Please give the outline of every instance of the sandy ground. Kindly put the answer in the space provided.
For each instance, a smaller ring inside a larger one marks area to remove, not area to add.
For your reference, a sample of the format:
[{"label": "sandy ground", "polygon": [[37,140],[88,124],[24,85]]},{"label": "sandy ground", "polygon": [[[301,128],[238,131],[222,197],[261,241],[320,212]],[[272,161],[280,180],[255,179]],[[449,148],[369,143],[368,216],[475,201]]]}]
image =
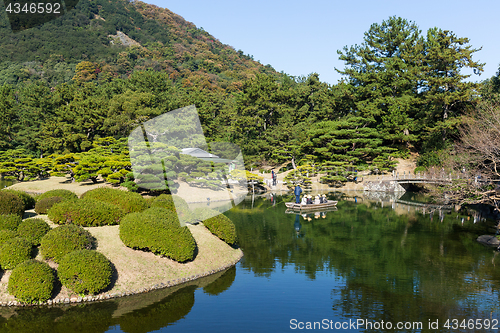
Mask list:
[{"label": "sandy ground", "polygon": [[104,182],[102,180],[95,184],[90,181],[80,182],[82,183],[75,182],[71,182],[69,178],[63,177],[51,177],[47,179],[16,183],[8,188],[24,191],[31,194],[42,193],[54,189],[66,189],[71,191],[75,193],[80,196],[80,195],[89,190],[100,187],[112,187],[112,185]]}]

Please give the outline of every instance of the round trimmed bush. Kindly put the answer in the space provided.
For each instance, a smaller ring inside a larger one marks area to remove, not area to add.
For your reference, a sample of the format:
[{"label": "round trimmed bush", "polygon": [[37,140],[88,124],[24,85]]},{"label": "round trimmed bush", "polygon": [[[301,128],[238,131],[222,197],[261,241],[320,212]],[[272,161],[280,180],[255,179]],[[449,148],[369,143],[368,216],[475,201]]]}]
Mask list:
[{"label": "round trimmed bush", "polygon": [[50,226],[44,220],[37,218],[32,219],[28,219],[21,222],[17,229],[17,234],[22,237],[29,241],[32,245],[36,246],[40,244],[41,239],[47,232],[51,230]]},{"label": "round trimmed bush", "polygon": [[111,281],[112,271],[110,261],[102,254],[93,250],[81,250],[72,252],[63,257],[58,266],[58,276],[62,284],[77,294],[95,294],[104,289],[109,285]]},{"label": "round trimmed bush", "polygon": [[22,221],[22,218],[18,215],[0,215],[0,230],[9,230],[16,231],[19,225]]},{"label": "round trimmed bush", "polygon": [[37,201],[39,201],[45,198],[53,197],[57,196],[66,199],[70,200],[74,200],[78,199],[78,196],[74,193],[68,190],[64,189],[53,189],[55,190],[50,190],[43,193],[39,196],[37,197]]},{"label": "round trimmed bush", "polygon": [[46,235],[42,237],[40,248],[43,259],[51,259],[57,263],[67,254],[76,250],[91,249],[95,240],[90,233],[81,227],[74,225],[63,225],[49,231]]},{"label": "round trimmed bush", "polygon": [[89,199],[104,202],[115,205],[121,208],[127,213],[135,212],[139,212],[144,210],[148,208],[148,205],[146,201],[140,194],[116,189],[100,187],[86,192],[82,195],[82,199]]},{"label": "round trimmed bush", "polygon": [[54,205],[49,209],[48,214],[49,219],[54,223],[59,224],[64,224],[69,223],[87,227],[101,226],[106,225],[114,225],[119,224],[120,220],[125,214],[124,210],[114,205],[104,202],[86,199],[80,199],[78,200],[65,200]]},{"label": "round trimmed bush", "polygon": [[11,193],[7,191],[0,191],[0,215],[11,215],[9,214],[17,215],[21,217],[23,216],[25,209],[24,210],[25,205],[22,199],[18,195]]},{"label": "round trimmed bush", "polygon": [[62,201],[66,200],[68,200],[58,196],[53,196],[55,197],[50,197],[44,198],[36,202],[35,208],[35,212],[38,214],[47,214],[48,210],[55,204]]},{"label": "round trimmed bush", "polygon": [[181,227],[175,213],[170,210],[159,207],[155,207],[146,210],[141,213],[132,213],[125,216],[120,225],[120,237],[124,244],[131,248],[144,250],[148,250],[156,254],[168,257],[179,262],[185,262],[194,258],[194,252],[196,248],[196,243],[190,231],[186,226]]},{"label": "round trimmed bush", "polygon": [[29,260],[31,257],[32,244],[27,240],[21,237],[18,237],[7,240],[0,246],[0,267],[5,270],[14,269],[16,266],[24,261]]},{"label": "round trimmed bush", "polygon": [[228,244],[233,245],[236,241],[236,232],[235,227],[233,223],[229,218],[222,214],[218,214],[220,215],[215,216],[203,221],[203,224],[215,235]]},{"label": "round trimmed bush", "polygon": [[48,264],[33,259],[31,260],[27,260],[20,264],[13,270],[8,282],[8,292],[22,302],[31,304],[36,303],[45,302],[51,297],[55,280],[54,271]]},{"label": "round trimmed bush", "polygon": [[180,220],[184,222],[192,222],[196,219],[185,200],[179,196],[166,194],[162,194],[155,198],[152,202],[150,206],[153,207],[159,207],[171,210],[177,213]]},{"label": "round trimmed bush", "polygon": [[23,191],[16,190],[10,189],[5,189],[1,191],[3,191],[11,193],[16,195],[23,201],[25,210],[33,209],[35,206],[36,200],[32,196],[27,193]]},{"label": "round trimmed bush", "polygon": [[11,230],[0,230],[0,245],[4,243],[4,242],[13,238],[17,237],[17,233],[15,231]]}]

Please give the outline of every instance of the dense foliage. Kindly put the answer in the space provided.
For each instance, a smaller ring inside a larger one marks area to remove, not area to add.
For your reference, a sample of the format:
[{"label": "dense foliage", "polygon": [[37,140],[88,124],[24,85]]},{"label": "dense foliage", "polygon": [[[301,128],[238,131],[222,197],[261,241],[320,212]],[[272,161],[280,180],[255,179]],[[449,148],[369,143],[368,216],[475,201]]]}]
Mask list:
[{"label": "dense foliage", "polygon": [[33,209],[35,207],[36,201],[32,196],[27,193],[23,191],[14,190],[10,189],[5,189],[1,191],[4,191],[15,194],[23,201],[25,210]]},{"label": "dense foliage", "polygon": [[58,266],[58,276],[62,284],[75,293],[80,294],[95,294],[104,289],[110,284],[112,273],[111,265],[108,259],[102,254],[93,250],[78,250],[70,253],[63,257]]},{"label": "dense foliage", "polygon": [[215,235],[225,242],[231,245],[236,242],[236,231],[234,223],[227,217],[224,215],[220,214],[203,221],[203,224]]},{"label": "dense foliage", "polygon": [[18,227],[22,220],[22,218],[18,215],[14,215],[10,214],[12,215],[0,215],[0,230],[7,230],[16,231]]},{"label": "dense foliage", "polygon": [[0,191],[0,218],[2,218],[2,215],[16,215],[22,218],[25,210],[25,205],[22,199],[18,195],[8,192],[4,191]]},{"label": "dense foliage", "polygon": [[6,241],[11,239],[17,237],[17,233],[16,232],[12,230],[4,229],[5,230],[0,230],[0,246]]},{"label": "dense foliage", "polygon": [[76,250],[91,249],[94,245],[95,240],[90,233],[81,227],[74,225],[63,225],[51,230],[41,239],[40,250],[44,259],[51,259],[56,262],[58,262],[67,254]]},{"label": "dense foliage", "polygon": [[60,197],[69,200],[73,200],[78,199],[78,196],[74,193],[68,190],[62,189],[53,189],[55,190],[50,190],[45,192],[40,195],[37,199],[39,201],[46,198],[55,197]]},{"label": "dense foliage", "polygon": [[58,196],[54,196],[52,197],[48,197],[40,199],[36,202],[35,208],[35,212],[38,214],[47,214],[48,210],[54,205],[59,202],[66,200],[68,200]]},{"label": "dense foliage", "polygon": [[82,195],[82,199],[99,201],[107,203],[112,204],[122,209],[127,213],[134,212],[139,212],[144,210],[148,208],[147,202],[145,200],[142,196],[136,193],[124,191],[116,189],[100,187],[86,192]]},{"label": "dense foliage", "polygon": [[17,229],[17,235],[24,238],[30,242],[34,246],[40,245],[41,240],[44,235],[51,230],[50,226],[43,219],[37,218],[27,219],[20,223]]},{"label": "dense foliage", "polygon": [[53,269],[47,264],[33,259],[24,262],[16,267],[12,272],[8,284],[8,292],[21,302],[31,304],[44,302],[52,296],[55,280],[55,275]]},{"label": "dense foliage", "polygon": [[167,209],[177,214],[178,218],[183,221],[188,222],[193,222],[195,218],[194,214],[193,214],[185,200],[177,195],[161,194],[152,201],[149,207],[159,207]]},{"label": "dense foliage", "polygon": [[24,261],[31,258],[31,254],[32,246],[31,242],[21,237],[17,237],[6,241],[0,246],[0,266],[3,270],[7,270],[12,269]]},{"label": "dense foliage", "polygon": [[184,262],[193,259],[196,246],[195,240],[186,226],[181,227],[176,214],[172,211],[161,207],[152,207],[140,213],[132,213],[125,216],[120,225],[120,238],[126,246],[135,249],[147,250],[159,255],[168,257],[179,262]]},{"label": "dense foliage", "polygon": [[48,212],[48,216],[51,221],[58,224],[73,224],[87,227],[91,227],[107,225],[114,225],[119,224],[121,218],[125,215],[125,211],[119,207],[106,202],[87,199],[80,199],[78,200],[66,200],[53,205]]}]

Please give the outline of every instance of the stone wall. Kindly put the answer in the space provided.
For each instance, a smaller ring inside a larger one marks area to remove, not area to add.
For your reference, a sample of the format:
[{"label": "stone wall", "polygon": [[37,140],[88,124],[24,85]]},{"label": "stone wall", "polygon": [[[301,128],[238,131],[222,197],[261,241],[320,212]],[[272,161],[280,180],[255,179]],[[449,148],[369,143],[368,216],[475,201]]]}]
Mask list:
[{"label": "stone wall", "polygon": [[370,191],[391,192],[405,192],[405,190],[397,181],[391,180],[377,180],[375,181],[364,181],[363,183],[363,187],[365,191]]}]

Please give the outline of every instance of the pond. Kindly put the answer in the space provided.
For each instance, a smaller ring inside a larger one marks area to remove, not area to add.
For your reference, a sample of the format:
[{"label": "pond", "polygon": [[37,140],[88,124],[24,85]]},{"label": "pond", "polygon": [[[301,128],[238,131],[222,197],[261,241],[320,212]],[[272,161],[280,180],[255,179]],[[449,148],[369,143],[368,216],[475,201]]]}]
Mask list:
[{"label": "pond", "polygon": [[402,198],[380,195],[330,193],[328,198],[338,200],[338,209],[306,216],[286,212],[284,201],[291,201],[292,196],[247,197],[240,205],[225,213],[235,222],[241,247],[245,256],[234,268],[189,284],[145,294],[94,304],[45,308],[0,309],[1,332],[153,332],[280,332],[315,329],[340,329],[347,332],[397,331],[402,332],[453,332],[492,331],[499,327],[500,256],[494,251],[475,242],[478,235],[496,232],[493,221],[483,218],[487,212],[455,211],[453,207],[433,208],[416,205],[414,196],[406,195]]}]

